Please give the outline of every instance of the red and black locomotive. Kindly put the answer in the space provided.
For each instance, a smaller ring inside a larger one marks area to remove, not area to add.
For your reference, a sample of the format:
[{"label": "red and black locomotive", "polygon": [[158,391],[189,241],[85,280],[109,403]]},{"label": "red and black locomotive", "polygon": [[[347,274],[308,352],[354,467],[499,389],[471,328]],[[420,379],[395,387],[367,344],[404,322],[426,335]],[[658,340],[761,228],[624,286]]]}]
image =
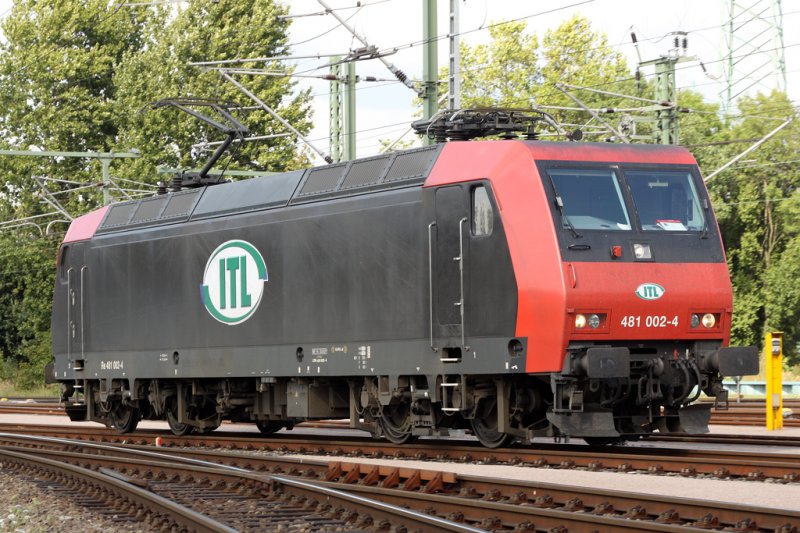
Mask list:
[{"label": "red and black locomotive", "polygon": [[721,238],[696,162],[686,150],[672,146],[499,140],[448,143],[304,170],[205,187],[190,188],[102,208],[74,221],[60,249],[52,326],[55,362],[49,376],[62,384],[62,397],[72,420],[94,420],[130,433],[141,419],[166,419],[175,434],[214,430],[224,419],[253,422],[266,434],[308,419],[349,418],[351,425],[402,443],[416,436],[445,434],[451,429],[470,429],[484,445],[494,447],[539,436],[573,436],[600,443],[652,432],[706,431],[710,405],[693,403],[702,392],[725,402],[722,376],[758,372],[756,349],[728,347],[733,297]]}]

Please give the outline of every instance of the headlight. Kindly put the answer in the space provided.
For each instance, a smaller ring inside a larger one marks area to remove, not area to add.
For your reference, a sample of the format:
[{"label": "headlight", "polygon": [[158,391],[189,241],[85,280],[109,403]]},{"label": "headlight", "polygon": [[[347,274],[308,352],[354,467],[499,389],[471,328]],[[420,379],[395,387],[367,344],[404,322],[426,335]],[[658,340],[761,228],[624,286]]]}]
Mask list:
[{"label": "headlight", "polygon": [[595,333],[602,333],[607,332],[607,313],[598,312],[594,312],[587,310],[583,310],[583,311],[574,315],[574,331],[581,332],[582,334]]},{"label": "headlight", "polygon": [[640,244],[637,243],[633,244],[634,256],[637,259],[652,259],[652,254],[651,249],[649,244]]},{"label": "headlight", "polygon": [[710,313],[705,313],[702,319],[702,323],[704,327],[709,328],[713,328],[716,324],[716,319],[714,315]]},{"label": "headlight", "polygon": [[698,314],[692,314],[691,317],[691,328],[695,328],[699,327],[700,323],[700,318]]}]

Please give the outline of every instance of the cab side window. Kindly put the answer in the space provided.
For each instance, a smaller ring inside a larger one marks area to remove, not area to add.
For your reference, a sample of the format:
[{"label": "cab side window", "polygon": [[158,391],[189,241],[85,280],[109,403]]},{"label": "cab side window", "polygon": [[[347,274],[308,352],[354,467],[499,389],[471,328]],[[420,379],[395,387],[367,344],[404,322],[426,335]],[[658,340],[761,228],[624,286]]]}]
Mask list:
[{"label": "cab side window", "polygon": [[68,283],[68,266],[67,268],[68,253],[71,245],[66,244],[61,247],[60,254],[58,261],[58,269],[60,281],[63,283]]},{"label": "cab side window", "polygon": [[482,185],[473,187],[471,197],[472,232],[474,236],[486,236],[491,235],[493,228],[493,208],[486,187]]}]

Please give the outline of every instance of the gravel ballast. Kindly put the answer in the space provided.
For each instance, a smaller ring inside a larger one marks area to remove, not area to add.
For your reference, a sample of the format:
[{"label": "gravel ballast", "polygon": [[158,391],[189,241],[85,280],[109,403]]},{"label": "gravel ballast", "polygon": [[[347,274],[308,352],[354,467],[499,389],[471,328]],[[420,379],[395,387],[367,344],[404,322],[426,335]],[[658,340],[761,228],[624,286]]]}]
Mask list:
[{"label": "gravel ballast", "polygon": [[115,521],[108,517],[90,511],[76,504],[70,499],[56,494],[47,488],[39,485],[29,478],[0,469],[0,533],[98,532],[148,533],[153,530],[144,523],[121,522]]}]

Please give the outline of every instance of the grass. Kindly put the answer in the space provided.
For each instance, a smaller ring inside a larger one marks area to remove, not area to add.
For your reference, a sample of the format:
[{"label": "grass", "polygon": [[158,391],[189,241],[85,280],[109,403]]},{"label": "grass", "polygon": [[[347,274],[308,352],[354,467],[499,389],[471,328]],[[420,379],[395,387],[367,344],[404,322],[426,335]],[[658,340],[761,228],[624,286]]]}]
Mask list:
[{"label": "grass", "polygon": [[28,389],[24,388],[18,388],[13,382],[7,381],[0,381],[0,398],[15,397],[15,398],[28,397],[46,397],[59,398],[59,385],[44,385]]}]

